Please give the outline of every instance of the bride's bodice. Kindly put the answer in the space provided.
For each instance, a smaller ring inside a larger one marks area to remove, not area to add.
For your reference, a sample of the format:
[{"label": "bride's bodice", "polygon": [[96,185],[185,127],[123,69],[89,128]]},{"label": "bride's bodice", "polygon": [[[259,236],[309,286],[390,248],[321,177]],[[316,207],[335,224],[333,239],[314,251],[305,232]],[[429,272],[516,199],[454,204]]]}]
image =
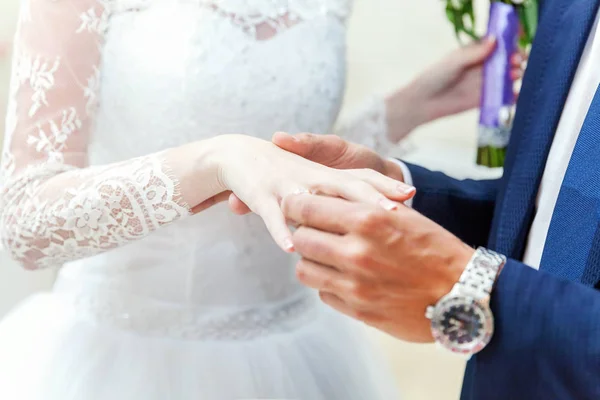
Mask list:
[{"label": "bride's bodice", "polygon": [[[141,155],[224,133],[241,133],[269,139],[276,130],[328,133],[336,119],[343,93],[345,77],[345,29],[343,16],[319,9],[330,0],[315,2],[313,13],[302,20],[292,21],[290,27],[277,27],[270,37],[258,39],[242,25],[219,11],[193,0],[157,0],[140,11],[123,11],[111,17],[104,47],[97,129],[102,135],[92,137],[91,157],[93,162],[106,163]],[[264,27],[269,22],[255,22]],[[129,132],[125,137],[118,133]]]},{"label": "bride's bodice", "polygon": [[[224,133],[241,133],[269,139],[275,131],[326,133],[330,131],[340,108],[345,80],[345,20],[348,6],[347,1],[223,1],[211,6],[195,0],[155,0],[136,9],[130,4],[111,15],[103,51],[97,116],[89,151],[91,164],[105,164],[125,160]],[[65,266],[60,274],[81,281],[101,282],[132,293],[170,302],[205,305],[247,305],[282,300],[298,291],[291,259],[274,244],[260,219],[254,215],[242,217],[232,215],[224,204],[163,228],[136,242]],[[246,3],[267,6],[264,19],[252,14],[261,10],[234,6]]]},{"label": "bride's bodice", "polygon": [[[292,257],[278,249],[258,216],[235,216],[222,204],[192,216],[184,193],[200,191],[205,183],[199,180],[197,189],[190,185],[191,176],[181,176],[181,161],[167,149],[226,133],[247,134],[268,140],[275,131],[330,133],[341,105],[345,81],[345,26],[352,0],[23,0],[15,42],[13,69],[0,176],[0,238],[14,258],[30,269],[62,266],[55,290],[72,297],[88,316],[143,330],[191,335],[195,337],[251,335],[288,326],[290,314],[298,321],[311,297],[295,280]],[[354,118],[336,127],[336,133],[376,148],[387,142],[385,103],[381,96],[368,103]]]}]

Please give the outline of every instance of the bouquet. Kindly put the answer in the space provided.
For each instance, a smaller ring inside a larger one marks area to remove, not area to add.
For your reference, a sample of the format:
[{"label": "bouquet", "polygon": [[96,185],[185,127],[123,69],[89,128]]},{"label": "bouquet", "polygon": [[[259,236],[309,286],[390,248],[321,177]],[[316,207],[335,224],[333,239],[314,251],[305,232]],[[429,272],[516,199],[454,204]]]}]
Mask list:
[{"label": "bouquet", "polygon": [[[486,62],[484,66],[480,111],[478,142],[477,164],[489,167],[502,167],[513,122],[515,98],[513,90],[513,82],[510,76],[510,58],[518,46],[528,51],[536,31],[538,19],[538,0],[490,0],[488,30],[486,35],[496,37],[497,46],[494,52]],[[479,37],[476,32],[476,14],[474,8],[474,0],[444,0],[446,4],[446,13],[447,17],[454,27],[455,32],[459,40],[466,36],[478,41]]]}]

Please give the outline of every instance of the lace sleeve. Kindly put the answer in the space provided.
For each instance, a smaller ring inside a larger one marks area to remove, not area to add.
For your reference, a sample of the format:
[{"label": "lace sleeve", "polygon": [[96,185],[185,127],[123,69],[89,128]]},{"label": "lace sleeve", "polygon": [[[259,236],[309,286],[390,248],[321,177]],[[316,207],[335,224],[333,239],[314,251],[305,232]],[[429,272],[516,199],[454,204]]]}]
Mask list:
[{"label": "lace sleeve", "polygon": [[189,215],[189,209],[180,193],[178,180],[170,172],[170,161],[165,152],[116,164],[97,167],[87,167],[87,147],[92,125],[100,74],[100,55],[109,15],[108,0],[23,0],[16,37],[5,139],[2,158],[0,198],[0,224],[2,243],[28,269],[59,266],[71,260],[87,257],[142,237],[161,226]]}]

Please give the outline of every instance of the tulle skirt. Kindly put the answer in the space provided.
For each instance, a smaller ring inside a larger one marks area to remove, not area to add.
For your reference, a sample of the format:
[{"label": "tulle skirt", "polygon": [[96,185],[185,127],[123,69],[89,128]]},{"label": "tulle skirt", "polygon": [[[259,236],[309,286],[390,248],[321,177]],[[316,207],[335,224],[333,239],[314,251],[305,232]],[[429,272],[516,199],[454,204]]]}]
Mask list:
[{"label": "tulle skirt", "polygon": [[363,326],[322,306],[318,307],[317,316],[293,331],[245,340],[192,340],[147,336],[82,319],[69,300],[56,293],[34,295],[0,323],[0,399],[13,400],[234,400],[243,399],[363,400],[392,400],[398,398],[394,382],[369,344]]}]

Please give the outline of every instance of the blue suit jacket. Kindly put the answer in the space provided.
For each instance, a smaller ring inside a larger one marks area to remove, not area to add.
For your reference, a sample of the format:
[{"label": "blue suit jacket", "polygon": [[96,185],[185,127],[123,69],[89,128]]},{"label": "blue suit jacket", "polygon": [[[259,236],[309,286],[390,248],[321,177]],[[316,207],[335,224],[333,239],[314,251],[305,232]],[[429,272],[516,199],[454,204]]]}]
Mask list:
[{"label": "blue suit jacket", "polygon": [[600,280],[600,236],[598,234],[581,281],[569,282],[542,271],[535,271],[520,262],[534,213],[535,201],[545,164],[558,122],[590,30],[594,21],[600,0],[543,0],[540,15],[540,24],[521,91],[504,173],[501,179],[488,181],[458,180],[415,166],[409,165],[418,193],[414,201],[414,208],[442,225],[470,244],[486,246],[507,255],[510,259],[498,280],[491,302],[496,322],[496,332],[489,346],[468,364],[461,399],[477,400],[542,399],[600,399],[600,293],[596,288]]}]

